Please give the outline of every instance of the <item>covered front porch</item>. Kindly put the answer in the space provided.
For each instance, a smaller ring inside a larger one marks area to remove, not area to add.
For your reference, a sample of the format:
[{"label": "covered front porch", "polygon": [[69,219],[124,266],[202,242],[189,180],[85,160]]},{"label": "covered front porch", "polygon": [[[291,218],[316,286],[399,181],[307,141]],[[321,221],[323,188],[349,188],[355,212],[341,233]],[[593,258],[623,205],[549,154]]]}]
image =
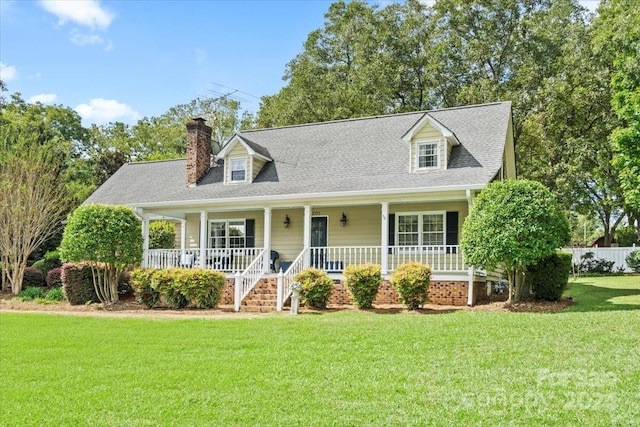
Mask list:
[{"label": "covered front porch", "polygon": [[[374,202],[355,198],[351,200],[299,205],[276,205],[259,208],[218,206],[178,211],[165,209],[138,209],[142,218],[145,243],[143,265],[152,268],[209,268],[225,272],[228,278],[235,281],[236,308],[261,278],[272,278],[278,281],[277,309],[281,309],[290,294],[294,276],[305,268],[313,267],[326,271],[337,281],[342,280],[345,267],[367,263],[379,264],[384,278],[388,279],[395,269],[404,262],[415,261],[423,263],[432,267],[432,280],[473,283],[478,275],[466,263],[458,245],[459,231],[473,199],[472,191],[459,191],[452,193]],[[168,219],[176,222],[178,234],[175,249],[148,249],[149,223],[155,219]],[[469,291],[469,305],[474,300]]]}]

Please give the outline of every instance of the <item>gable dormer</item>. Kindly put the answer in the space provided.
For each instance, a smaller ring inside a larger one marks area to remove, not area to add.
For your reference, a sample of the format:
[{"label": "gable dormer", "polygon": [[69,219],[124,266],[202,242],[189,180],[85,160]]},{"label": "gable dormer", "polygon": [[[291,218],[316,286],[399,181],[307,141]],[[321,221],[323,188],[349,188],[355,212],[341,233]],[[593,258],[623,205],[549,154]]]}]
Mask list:
[{"label": "gable dormer", "polygon": [[409,170],[413,173],[427,172],[433,170],[440,170],[447,169],[452,146],[460,144],[455,134],[427,113],[401,138],[402,140],[410,144],[410,159]]},{"label": "gable dormer", "polygon": [[235,134],[216,156],[216,159],[224,159],[224,185],[230,185],[251,183],[259,173],[264,165],[268,162],[272,160],[265,148],[252,142],[238,134]]}]

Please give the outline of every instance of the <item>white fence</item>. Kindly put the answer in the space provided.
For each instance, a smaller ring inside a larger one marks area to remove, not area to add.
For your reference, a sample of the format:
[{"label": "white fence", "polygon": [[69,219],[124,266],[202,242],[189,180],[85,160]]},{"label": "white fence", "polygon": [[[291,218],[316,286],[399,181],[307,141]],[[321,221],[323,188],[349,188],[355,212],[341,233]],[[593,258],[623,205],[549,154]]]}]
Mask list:
[{"label": "white fence", "polygon": [[601,248],[597,247],[581,248],[565,248],[562,250],[573,253],[573,264],[579,264],[583,255],[590,252],[594,254],[594,259],[604,259],[615,262],[613,267],[613,271],[618,271],[619,268],[624,268],[624,272],[632,272],[626,262],[626,257],[632,252],[640,249],[634,245],[633,247],[605,247]]}]

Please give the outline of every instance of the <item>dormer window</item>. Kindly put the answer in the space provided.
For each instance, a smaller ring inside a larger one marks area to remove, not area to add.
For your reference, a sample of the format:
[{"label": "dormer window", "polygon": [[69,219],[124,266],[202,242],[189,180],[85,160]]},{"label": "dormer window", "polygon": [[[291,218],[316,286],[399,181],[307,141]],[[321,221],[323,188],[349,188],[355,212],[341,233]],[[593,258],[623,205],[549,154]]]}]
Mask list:
[{"label": "dormer window", "polygon": [[438,168],[440,165],[439,157],[440,149],[440,145],[439,141],[429,141],[427,142],[418,142],[416,145],[416,169],[427,169]]},{"label": "dormer window", "polygon": [[229,160],[230,164],[229,163],[230,169],[230,182],[243,182],[246,180],[247,162],[247,157],[241,158],[234,158]]}]

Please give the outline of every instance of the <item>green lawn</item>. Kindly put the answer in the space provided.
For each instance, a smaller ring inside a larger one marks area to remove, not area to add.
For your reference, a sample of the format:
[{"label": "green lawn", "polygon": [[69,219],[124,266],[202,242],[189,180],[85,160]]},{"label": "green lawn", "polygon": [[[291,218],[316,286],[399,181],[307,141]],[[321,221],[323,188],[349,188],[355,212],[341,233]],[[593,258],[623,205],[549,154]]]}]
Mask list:
[{"label": "green lawn", "polygon": [[344,426],[377,425],[520,425],[623,426],[640,425],[640,276],[630,277],[588,278],[572,283],[568,292],[579,304],[557,314],[458,311],[439,314],[344,312],[293,316],[279,315],[240,319],[143,319],[0,313],[0,425],[101,426],[179,425],[196,426],[261,425],[329,425]]}]

